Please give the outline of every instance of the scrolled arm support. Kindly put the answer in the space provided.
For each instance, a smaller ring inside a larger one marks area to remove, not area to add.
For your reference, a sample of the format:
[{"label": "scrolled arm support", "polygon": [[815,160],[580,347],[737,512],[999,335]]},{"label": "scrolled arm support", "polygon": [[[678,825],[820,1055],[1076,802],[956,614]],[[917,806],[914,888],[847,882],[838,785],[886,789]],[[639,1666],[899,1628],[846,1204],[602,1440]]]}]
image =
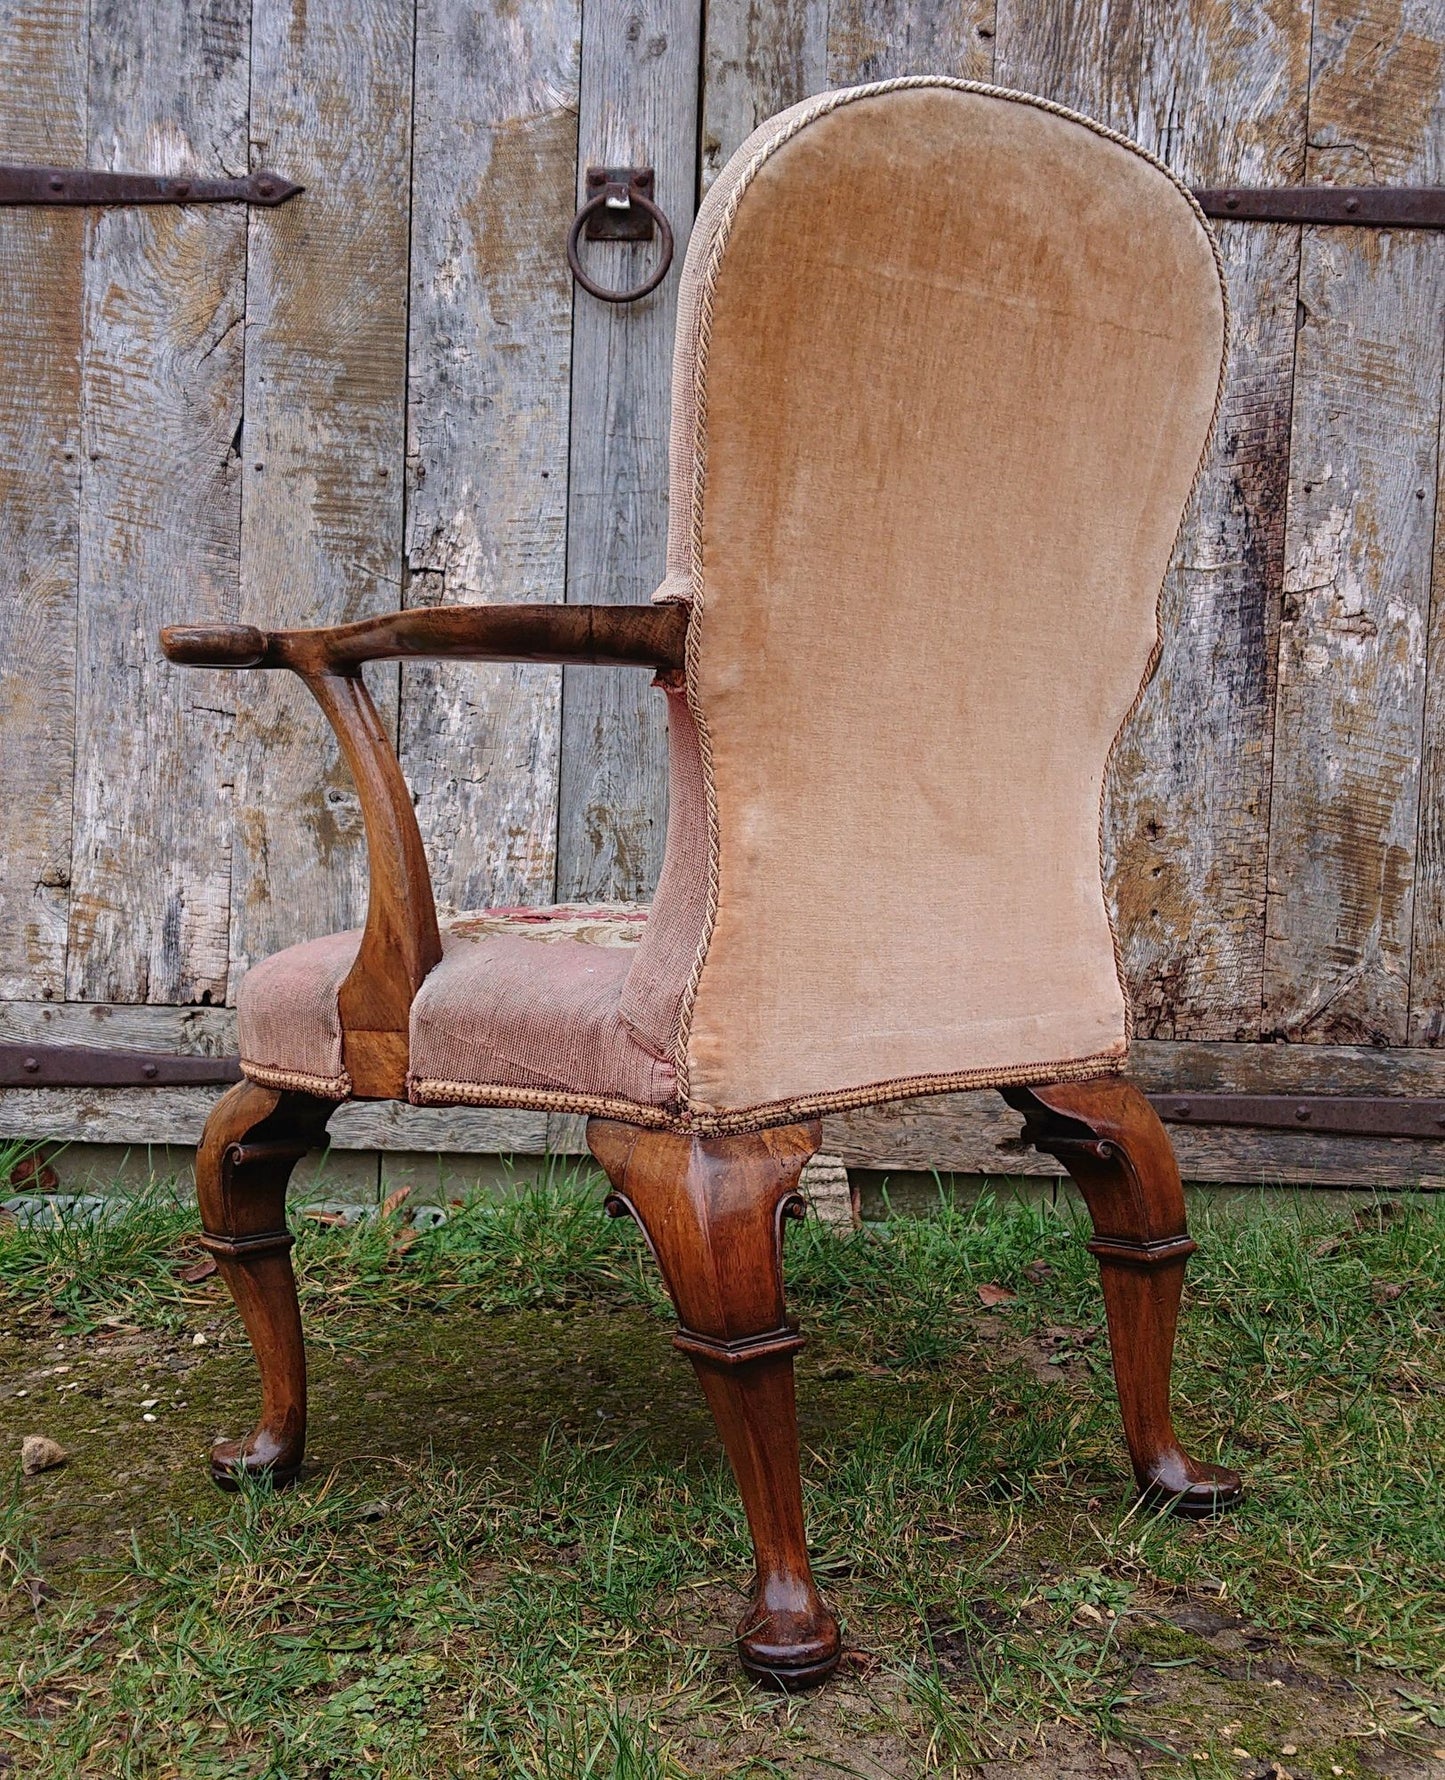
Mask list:
[{"label": "scrolled arm support", "polygon": [[332,726],[358,790],[367,841],[370,885],[366,922],[358,954],[338,994],[343,1043],[343,1060],[355,1094],[365,1098],[405,1097],[410,1006],[423,981],[441,958],[441,944],[429,869],[412,802],[400,764],[358,670],[347,674],[302,674],[303,679]]},{"label": "scrolled arm support", "polygon": [[411,798],[394,749],[360,675],[366,661],[406,659],[499,660],[637,666],[673,671],[683,665],[688,609],[680,606],[517,605],[416,608],[337,627],[268,631],[247,625],[171,626],[160,632],[163,651],[177,665],[230,669],[287,668],[302,677],[335,733],[359,793],[369,853],[370,897],[361,946],[339,994],[344,1060],[354,1093],[363,1098],[404,1098],[410,1005],[425,978],[442,956],[429,870]]}]

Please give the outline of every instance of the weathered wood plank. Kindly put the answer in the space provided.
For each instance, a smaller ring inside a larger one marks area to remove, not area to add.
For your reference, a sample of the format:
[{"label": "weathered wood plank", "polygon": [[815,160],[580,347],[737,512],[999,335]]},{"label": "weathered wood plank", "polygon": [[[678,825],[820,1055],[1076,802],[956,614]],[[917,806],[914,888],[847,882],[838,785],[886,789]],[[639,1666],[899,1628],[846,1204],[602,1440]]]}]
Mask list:
[{"label": "weathered wood plank", "polygon": [[[407,604],[560,599],[564,597],[572,282],[561,246],[571,219],[576,161],[580,9],[577,0],[553,0],[517,15],[507,6],[463,0],[421,0],[417,17],[408,423]],[[452,909],[549,901],[556,876],[557,800],[561,730],[561,671],[547,667],[476,664],[408,667],[403,671],[401,746],[441,905]]]},{"label": "weathered wood plank", "polygon": [[[1423,743],[1421,798],[1411,965],[1409,1040],[1412,1045],[1445,1045],[1445,405],[1442,401],[1441,432],[1437,448],[1437,482],[1424,503],[1434,508],[1434,553]],[[1399,108],[1416,133],[1421,115],[1432,107],[1436,118],[1424,141],[1417,178],[1436,184],[1445,179],[1445,25],[1437,9],[1410,38],[1395,45],[1396,60],[1404,65],[1398,83],[1405,97]],[[1341,95],[1340,135],[1350,140],[1352,104],[1343,96],[1354,89],[1344,88]],[[1437,236],[1437,254],[1445,243]]]},{"label": "weathered wood plank", "polygon": [[[1425,655],[1445,336],[1445,239],[1411,232],[1313,228],[1304,233],[1274,777],[1265,984],[1265,1027],[1299,1039],[1399,1044],[1407,1037]],[[1445,172],[1445,34],[1433,0],[1318,0],[1315,20],[1308,176],[1330,184],[1430,181]]]},{"label": "weathered wood plank", "polygon": [[1435,537],[1422,751],[1421,798],[1411,963],[1409,1041],[1413,1045],[1445,1045],[1445,405],[1442,401],[1442,431],[1437,453],[1437,480],[1434,499]]},{"label": "weathered wood plank", "polygon": [[[0,337],[0,760],[0,805],[5,811],[5,845],[0,860],[0,994],[63,998],[70,876],[74,722],[75,614],[77,591],[83,216],[77,212],[0,210],[0,287],[6,294]],[[81,165],[85,151],[85,0],[0,0],[0,156],[19,162]]]},{"label": "weathered wood plank", "polygon": [[747,0],[716,0],[707,7],[703,53],[701,140],[701,173],[704,192],[751,131],[782,109],[829,86],[829,0],[788,0],[782,4],[758,6]]},{"label": "weathered wood plank", "polygon": [[1145,44],[1150,27],[1149,6],[1111,4],[1111,0],[1083,0],[1082,4],[1037,5],[1033,0],[998,0],[995,27],[994,79],[998,85],[1046,97],[1129,134],[1137,127]]},{"label": "weathered wood plank", "polygon": [[931,73],[987,82],[994,74],[995,0],[951,0],[944,6],[925,0],[831,0],[828,9],[828,86],[835,87],[896,78],[910,74]]},{"label": "weathered wood plank", "polygon": [[235,1010],[223,1007],[168,1007],[151,1005],[62,1002],[0,1001],[0,1042],[72,1046],[89,1045],[112,1049],[148,1050],[179,1055],[232,1056],[238,1051]]},{"label": "weathered wood plank", "polygon": [[[164,622],[229,618],[234,613],[238,575],[240,482],[233,440],[240,419],[246,224],[243,209],[118,207],[96,212],[90,224],[85,273],[84,430],[76,697],[75,827],[67,979],[72,1000],[222,1001],[226,994],[230,887],[231,683],[178,672],[161,658],[155,634]],[[200,15],[183,0],[162,0],[142,12],[117,0],[91,0],[89,126],[90,165],[146,171],[241,174],[247,163],[248,14],[247,0],[223,0]]]},{"label": "weathered wood plank", "polygon": [[730,0],[708,7],[705,38],[701,165],[704,191],[747,135],[768,117],[803,98],[831,88],[918,73],[942,73],[986,82],[993,76],[994,0],[956,0],[943,7],[916,0],[792,0],[786,5],[761,7]]},{"label": "weathered wood plank", "polygon": [[[637,303],[615,307],[578,291],[574,311],[569,482],[567,599],[574,602],[645,602],[664,576],[671,360],[678,274],[690,231],[695,194],[700,9],[693,0],[627,0],[626,4],[584,13],[577,180],[579,201],[586,165],[653,165],[658,202],[671,222],[676,242],[675,266],[658,291]],[[557,898],[647,898],[656,884],[665,832],[666,750],[661,699],[636,670],[585,668],[565,669]],[[594,277],[615,285],[639,278],[657,244],[588,244]]]},{"label": "weathered wood plank", "polygon": [[[337,623],[400,605],[413,7],[408,0],[253,0],[252,153],[308,187],[284,209],[257,211],[251,221],[247,294],[240,617],[262,625]],[[287,943],[359,922],[367,902],[360,805],[324,722],[299,684],[287,675],[257,675],[237,687],[232,987],[248,964]],[[388,723],[395,714],[396,671],[388,668],[369,675]]]},{"label": "weathered wood plank", "polygon": [[[200,1088],[0,1090],[0,1138],[117,1144],[197,1144],[207,1115],[223,1089]],[[539,1154],[545,1151],[545,1117],[532,1113],[478,1109],[426,1109],[394,1103],[358,1102],[338,1110],[329,1128],[333,1146],[341,1150],[510,1154]]]},{"label": "weathered wood plank", "polygon": [[[1260,1033],[1275,668],[1284,538],[1300,231],[1241,222],[1217,226],[1230,297],[1232,342],[1223,403],[1213,444],[1183,525],[1161,602],[1162,657],[1154,680],[1120,741],[1109,788],[1105,835],[1109,878],[1138,1031],[1152,1037],[1254,1038]],[[1299,183],[1304,171],[1311,17],[1309,0],[1294,0],[1248,16],[1192,0],[1158,0],[1149,8],[1135,136],[1193,185]]]}]

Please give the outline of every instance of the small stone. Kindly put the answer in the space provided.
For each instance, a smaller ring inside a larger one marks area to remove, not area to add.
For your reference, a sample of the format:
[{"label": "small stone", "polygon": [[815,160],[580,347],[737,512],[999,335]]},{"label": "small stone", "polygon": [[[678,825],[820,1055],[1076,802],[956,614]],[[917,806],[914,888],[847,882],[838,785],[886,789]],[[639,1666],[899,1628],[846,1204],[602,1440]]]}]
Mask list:
[{"label": "small stone", "polygon": [[157,1418],[153,1413],[145,1413],[142,1418],[145,1423],[154,1423]]},{"label": "small stone", "polygon": [[29,1396],[28,1389],[22,1388],[16,1391],[16,1396],[21,1398]]},{"label": "small stone", "polygon": [[846,1167],[839,1157],[818,1153],[804,1166],[799,1183],[799,1189],[811,1212],[833,1234],[846,1235],[861,1227],[861,1217]]},{"label": "small stone", "polygon": [[1231,1753],[1237,1758],[1247,1760],[1252,1758],[1251,1752],[1239,1746],[1232,1746]]},{"label": "small stone", "polygon": [[142,1400],[141,1404],[142,1410],[155,1408],[160,1399],[150,1399]]},{"label": "small stone", "polygon": [[192,1345],[195,1347],[202,1347],[207,1345],[207,1337],[203,1332],[198,1332],[192,1336]]},{"label": "small stone", "polygon": [[1297,1745],[1292,1744],[1286,1744],[1281,1746],[1281,1753],[1284,1755],[1294,1755],[1298,1753]]},{"label": "small stone", "polygon": [[69,1455],[57,1442],[42,1435],[25,1436],[22,1442],[21,1457],[22,1471],[27,1475],[34,1475],[65,1465]]}]

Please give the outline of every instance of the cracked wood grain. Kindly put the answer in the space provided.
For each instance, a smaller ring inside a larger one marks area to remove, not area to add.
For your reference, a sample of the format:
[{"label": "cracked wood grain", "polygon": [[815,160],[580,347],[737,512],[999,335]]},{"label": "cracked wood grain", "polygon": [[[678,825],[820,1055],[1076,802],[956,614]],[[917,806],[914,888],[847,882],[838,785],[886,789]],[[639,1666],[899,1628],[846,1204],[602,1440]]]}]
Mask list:
[{"label": "cracked wood grain", "polygon": [[[0,337],[0,786],[5,842],[0,858],[0,994],[63,998],[71,863],[76,598],[78,585],[81,305],[84,217],[79,212],[0,210],[0,287],[6,294]],[[18,162],[80,164],[85,152],[85,0],[0,0],[0,157]]]},{"label": "cracked wood grain", "polygon": [[[84,417],[76,692],[75,834],[66,991],[70,999],[151,1002],[223,1001],[226,991],[230,888],[231,686],[182,676],[160,658],[156,629],[174,618],[225,619],[234,615],[239,563],[239,475],[232,444],[240,413],[245,240],[243,208],[114,207],[90,213],[85,268],[83,393]],[[201,13],[181,0],[159,0],[142,12],[113,0],[91,0],[88,164],[102,168],[222,176],[246,172],[249,4],[244,0],[217,0]]]},{"label": "cracked wood grain", "polygon": [[[657,200],[672,225],[677,246],[673,268],[659,289],[637,303],[610,306],[578,291],[574,306],[568,513],[567,600],[576,603],[645,603],[664,575],[667,518],[671,367],[677,284],[692,221],[695,195],[700,8],[691,0],[623,0],[584,12],[576,203],[587,164],[655,167]],[[556,892],[559,900],[589,898],[646,899],[655,887],[665,834],[666,744],[661,699],[635,669],[565,668]],[[587,249],[594,276],[617,285],[636,280],[657,250],[656,244],[590,243]]]},{"label": "cracked wood grain", "polygon": [[[251,217],[243,449],[241,620],[266,626],[339,624],[400,606],[413,8],[410,0],[253,0],[252,154],[307,186],[302,198]],[[292,675],[250,678],[236,693],[235,889],[232,911],[232,985],[250,963],[289,943],[361,922],[368,892],[358,797],[319,711]],[[386,667],[367,676],[389,729],[395,722],[397,669]]]},{"label": "cracked wood grain", "polygon": [[[1271,827],[1265,990],[1265,1028],[1297,1040],[1395,1045],[1407,1040],[1432,550],[1445,344],[1445,238],[1422,232],[1312,228],[1304,231]],[[1431,0],[1318,0],[1315,17],[1308,178],[1325,183],[1429,183],[1445,176],[1445,29]],[[1427,961],[1419,1024],[1430,1025]]]},{"label": "cracked wood grain", "polygon": [[[562,247],[572,215],[576,160],[580,8],[577,0],[548,0],[519,14],[497,0],[420,0],[417,17],[408,438],[407,603],[562,601],[565,591],[567,472],[573,286]],[[500,664],[410,664],[403,672],[401,749],[442,909],[549,902],[556,873],[562,679],[558,667]]]},{"label": "cracked wood grain", "polygon": [[751,131],[777,112],[802,99],[833,88],[918,73],[935,73],[988,82],[993,76],[995,0],[965,0],[940,7],[923,0],[790,0],[789,4],[763,7],[730,0],[708,8],[703,74],[702,181],[704,191]]},{"label": "cracked wood grain", "polygon": [[[1216,224],[1231,306],[1231,349],[1217,430],[1184,520],[1161,600],[1162,653],[1158,669],[1115,754],[1107,796],[1106,864],[1138,1033],[1147,1037],[1250,1039],[1260,1036],[1275,680],[1294,368],[1299,231],[1292,226]],[[1299,183],[1304,173],[1310,30],[1309,0],[1281,0],[1246,17],[1196,0],[1157,0],[1146,12],[1135,136],[1191,185]]]}]

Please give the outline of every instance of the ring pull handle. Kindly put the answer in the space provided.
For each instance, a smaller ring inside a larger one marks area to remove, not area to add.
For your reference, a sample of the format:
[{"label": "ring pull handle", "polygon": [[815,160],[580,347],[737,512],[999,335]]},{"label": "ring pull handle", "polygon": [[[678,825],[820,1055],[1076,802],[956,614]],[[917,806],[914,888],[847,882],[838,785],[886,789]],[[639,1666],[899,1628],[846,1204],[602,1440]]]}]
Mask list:
[{"label": "ring pull handle", "polygon": [[[668,220],[653,198],[654,174],[653,168],[587,168],[585,177],[587,195],[572,222],[567,241],[567,259],[574,279],[586,292],[607,303],[625,303],[641,299],[659,286],[671,266],[675,240]],[[662,246],[658,265],[644,281],[632,290],[611,290],[596,283],[582,267],[579,248],[583,239],[652,241],[656,230]]]}]

